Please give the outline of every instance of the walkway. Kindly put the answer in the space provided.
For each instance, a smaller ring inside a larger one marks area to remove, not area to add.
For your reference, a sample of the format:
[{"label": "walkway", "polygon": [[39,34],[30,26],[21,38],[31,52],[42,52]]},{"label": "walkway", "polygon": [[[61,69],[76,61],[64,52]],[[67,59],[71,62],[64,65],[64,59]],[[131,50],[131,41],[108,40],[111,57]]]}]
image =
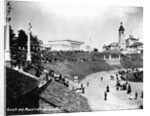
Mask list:
[{"label": "walkway", "polygon": [[[126,95],[126,91],[120,91],[122,90],[117,91],[115,86],[116,82],[115,80],[110,80],[110,75],[114,75],[115,77],[116,71],[105,71],[101,72],[89,75],[87,78],[80,83],[83,83],[86,88],[85,89],[85,94],[81,94],[87,98],[90,106],[93,111],[102,110],[110,110],[127,109],[135,109],[139,108],[140,105],[143,104],[143,100],[144,99],[140,98],[141,92],[143,89],[143,83],[134,83],[130,82],[131,87],[132,89],[132,93],[128,95],[127,93]],[[110,88],[110,92],[107,94],[107,98],[108,98],[105,102],[104,97],[104,91],[106,91],[106,87],[108,84]],[[134,100],[134,92],[137,91],[138,91],[138,95],[139,95],[137,100]],[[103,77],[103,81],[101,83],[101,77]],[[89,86],[87,88],[87,82],[89,82]]]}]

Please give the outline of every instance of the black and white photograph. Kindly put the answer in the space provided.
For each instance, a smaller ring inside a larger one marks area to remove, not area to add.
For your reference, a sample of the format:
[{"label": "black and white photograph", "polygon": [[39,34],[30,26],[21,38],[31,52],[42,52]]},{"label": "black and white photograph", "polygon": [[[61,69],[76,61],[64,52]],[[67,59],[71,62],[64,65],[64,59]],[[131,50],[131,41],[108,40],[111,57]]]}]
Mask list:
[{"label": "black and white photograph", "polygon": [[18,115],[41,114],[73,113],[78,112],[93,112],[127,110],[143,110],[144,107],[143,102],[144,97],[143,80],[143,59],[144,47],[143,24],[143,6],[137,6],[105,5],[81,3],[61,2],[38,0],[25,1],[5,0],[4,21],[4,61],[5,75],[4,80],[5,84],[5,111],[6,115]]}]

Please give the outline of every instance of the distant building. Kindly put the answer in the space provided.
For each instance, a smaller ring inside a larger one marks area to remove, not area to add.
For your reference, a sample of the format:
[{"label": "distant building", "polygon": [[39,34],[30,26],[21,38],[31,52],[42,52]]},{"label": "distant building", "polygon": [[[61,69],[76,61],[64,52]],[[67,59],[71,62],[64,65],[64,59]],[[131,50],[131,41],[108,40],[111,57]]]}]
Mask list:
[{"label": "distant building", "polygon": [[118,42],[114,42],[106,46],[105,44],[103,47],[104,52],[106,50],[118,50],[118,45],[119,47]]},{"label": "distant building", "polygon": [[127,46],[126,50],[127,48],[127,51],[128,54],[131,54],[140,53],[138,54],[143,53],[143,43],[139,42],[135,42],[129,46]]},{"label": "distant building", "polygon": [[41,47],[42,50],[45,50],[50,51],[51,49],[50,45],[48,44],[43,44]]},{"label": "distant building", "polygon": [[134,38],[133,35],[129,35],[129,37],[130,38],[126,39],[126,47],[129,47],[130,46],[134,43],[139,41],[139,39]]},{"label": "distant building", "polygon": [[54,41],[50,41],[49,40],[48,45],[51,49],[51,51],[62,51],[60,50],[65,51],[76,51],[81,50],[81,45],[85,44],[82,42],[71,40],[56,40]]},{"label": "distant building", "polygon": [[124,54],[130,54],[139,53],[143,53],[143,43],[139,42],[139,39],[134,38],[133,35],[129,35],[129,38],[126,39],[124,32],[125,30],[123,26],[122,21],[121,24],[118,31],[119,31],[119,33],[118,42],[114,42],[108,45],[104,45],[103,48],[103,52],[107,52],[106,51],[108,52],[112,50],[117,51],[119,50],[120,51]]},{"label": "distant building", "polygon": [[103,57],[103,58],[107,64],[108,63],[110,65],[119,65],[122,63],[120,62],[121,56],[121,52],[118,50],[108,50],[102,53],[104,54]]}]

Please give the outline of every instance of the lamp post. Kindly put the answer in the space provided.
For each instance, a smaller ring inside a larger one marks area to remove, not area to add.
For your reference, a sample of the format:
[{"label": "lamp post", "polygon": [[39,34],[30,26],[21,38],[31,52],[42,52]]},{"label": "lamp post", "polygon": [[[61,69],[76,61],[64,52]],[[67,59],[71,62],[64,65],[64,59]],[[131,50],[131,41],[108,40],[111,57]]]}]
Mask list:
[{"label": "lamp post", "polygon": [[31,23],[29,23],[28,36],[27,49],[27,61],[29,61],[30,63],[31,59],[31,29],[32,27]]}]

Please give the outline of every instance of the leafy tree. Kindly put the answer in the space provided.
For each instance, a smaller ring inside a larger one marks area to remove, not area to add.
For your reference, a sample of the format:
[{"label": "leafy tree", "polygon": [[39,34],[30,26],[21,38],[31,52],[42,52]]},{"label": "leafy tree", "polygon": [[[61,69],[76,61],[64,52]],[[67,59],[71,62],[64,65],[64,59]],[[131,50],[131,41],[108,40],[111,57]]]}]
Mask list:
[{"label": "leafy tree", "polygon": [[20,29],[22,30],[17,31],[19,32],[17,40],[17,46],[22,48],[23,47],[27,47],[27,35],[24,30]]},{"label": "leafy tree", "polygon": [[20,66],[23,66],[26,71],[31,70],[29,69],[33,68],[38,72],[40,69],[40,73],[43,69],[43,67],[41,63],[41,55],[40,46],[42,43],[43,42],[39,40],[37,36],[32,34],[32,33],[30,34],[31,44],[31,57],[32,61],[31,63],[27,63],[26,58],[27,60],[27,39],[28,41],[27,35],[25,31],[21,29],[21,30],[18,31],[18,36],[19,37],[15,38],[15,35],[12,29],[10,32],[11,36],[10,42],[11,40],[11,46],[13,46],[12,53],[12,60],[16,62],[14,63]]},{"label": "leafy tree", "polygon": [[15,50],[17,42],[14,31],[10,25],[10,27],[9,30],[10,28],[9,33],[10,40],[9,38],[10,44],[11,57],[12,57],[14,53],[12,52]]},{"label": "leafy tree", "polygon": [[97,53],[98,51],[97,47],[96,49],[95,47],[93,51]]},{"label": "leafy tree", "polygon": [[14,31],[10,25],[10,29],[9,27],[10,31],[9,30],[10,34],[9,32],[10,39],[10,48],[13,49],[16,45],[17,41],[16,40]]}]

